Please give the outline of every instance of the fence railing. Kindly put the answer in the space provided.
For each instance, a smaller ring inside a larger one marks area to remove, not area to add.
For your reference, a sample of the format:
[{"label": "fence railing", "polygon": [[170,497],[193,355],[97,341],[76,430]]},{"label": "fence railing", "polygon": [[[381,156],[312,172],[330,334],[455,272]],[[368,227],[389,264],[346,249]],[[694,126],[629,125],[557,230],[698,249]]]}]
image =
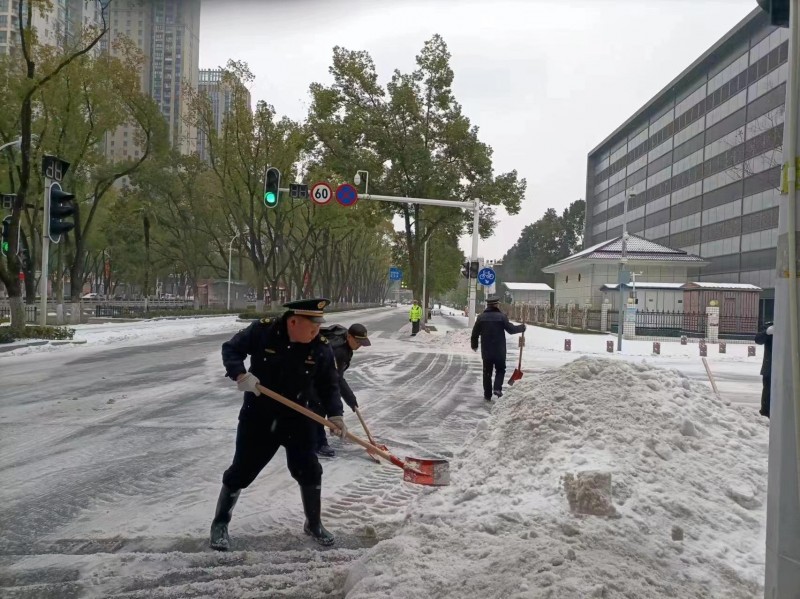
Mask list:
[{"label": "fence railing", "polygon": [[[25,318],[27,323],[38,323],[38,319],[39,307],[35,305],[24,304]],[[10,306],[4,306],[0,305],[0,318],[10,319],[11,311]]]},{"label": "fence railing", "polygon": [[[507,304],[502,306],[503,311],[513,320],[537,324],[545,324],[565,328],[592,331],[603,331],[603,310],[587,307],[575,307],[569,308],[561,306],[518,304]],[[636,337],[673,337],[706,338],[708,334],[708,315],[703,313],[636,311]],[[744,340],[752,338],[758,330],[759,322],[757,316],[720,316],[718,335],[719,339]],[[605,331],[616,334],[619,320],[619,311],[608,309],[605,320]]]}]

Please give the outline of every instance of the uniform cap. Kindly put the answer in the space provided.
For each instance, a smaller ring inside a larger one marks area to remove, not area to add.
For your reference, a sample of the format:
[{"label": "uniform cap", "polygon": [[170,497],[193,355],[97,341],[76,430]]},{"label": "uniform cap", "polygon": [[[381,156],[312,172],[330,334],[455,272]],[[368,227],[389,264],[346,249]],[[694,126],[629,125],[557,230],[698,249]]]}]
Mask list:
[{"label": "uniform cap", "polygon": [[348,332],[361,346],[369,346],[372,344],[368,338],[368,332],[366,327],[360,323],[356,323],[349,327]]},{"label": "uniform cap", "polygon": [[491,295],[486,298],[486,301],[487,305],[495,305],[499,304],[500,300],[500,297],[496,295]]},{"label": "uniform cap", "polygon": [[330,304],[330,300],[322,298],[297,300],[286,303],[282,305],[289,310],[291,314],[304,317],[316,323],[324,323],[325,319],[323,318],[324,308]]}]

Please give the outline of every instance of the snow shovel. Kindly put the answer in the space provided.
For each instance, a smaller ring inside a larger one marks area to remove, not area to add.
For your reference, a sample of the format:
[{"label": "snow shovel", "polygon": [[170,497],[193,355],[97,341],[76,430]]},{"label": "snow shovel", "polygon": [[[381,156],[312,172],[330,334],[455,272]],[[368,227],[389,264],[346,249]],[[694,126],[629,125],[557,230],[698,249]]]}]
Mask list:
[{"label": "snow shovel", "polygon": [[[523,373],[521,369],[521,362],[523,350],[525,344],[524,331],[523,331],[519,340],[519,359],[518,366],[513,372],[508,382],[508,386],[512,386],[515,382],[523,377]],[[524,319],[523,322],[524,325]]]},{"label": "snow shovel", "polygon": [[[435,459],[408,458],[404,461],[390,453],[356,436],[348,431],[346,435],[347,439],[359,444],[367,450],[381,457],[404,471],[404,481],[416,484],[431,486],[442,486],[449,485],[449,462],[445,460]],[[333,430],[338,430],[335,424],[304,407],[257,383],[256,387],[259,392]]]},{"label": "snow shovel", "polygon": [[[388,447],[384,445],[376,443],[369,430],[364,420],[358,407],[357,406],[354,410],[367,436],[369,443],[374,446],[384,451],[388,451]],[[374,461],[379,462],[379,460],[373,455],[368,448],[367,452]]]}]

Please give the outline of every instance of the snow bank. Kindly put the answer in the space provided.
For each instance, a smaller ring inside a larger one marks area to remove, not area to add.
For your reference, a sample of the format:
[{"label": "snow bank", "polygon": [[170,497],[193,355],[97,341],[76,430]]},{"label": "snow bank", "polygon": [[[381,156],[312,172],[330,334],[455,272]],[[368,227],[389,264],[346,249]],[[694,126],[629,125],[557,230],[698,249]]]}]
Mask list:
[{"label": "snow bank", "polygon": [[[503,597],[514,598],[643,597],[755,597],[760,591],[763,568],[768,429],[750,409],[723,405],[705,388],[680,373],[617,360],[582,358],[539,377],[529,376],[514,385],[451,464],[452,486],[426,490],[409,509],[403,526],[395,537],[377,544],[351,570],[345,586],[348,599]],[[571,511],[570,499],[574,509],[609,514],[603,517]]]}]

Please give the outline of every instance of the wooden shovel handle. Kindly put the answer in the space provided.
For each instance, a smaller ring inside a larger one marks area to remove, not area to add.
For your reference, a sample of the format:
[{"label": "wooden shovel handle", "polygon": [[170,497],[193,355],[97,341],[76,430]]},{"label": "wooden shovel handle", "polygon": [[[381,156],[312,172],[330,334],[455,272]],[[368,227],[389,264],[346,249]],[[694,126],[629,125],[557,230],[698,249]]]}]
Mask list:
[{"label": "wooden shovel handle", "polygon": [[375,442],[371,434],[370,430],[369,430],[365,421],[362,416],[358,407],[354,410],[366,434],[369,441],[372,445],[375,445]]},{"label": "wooden shovel handle", "polygon": [[[261,393],[298,412],[310,418],[316,422],[333,430],[340,430],[335,424],[310,410],[259,384],[256,385],[257,390]],[[409,468],[406,464],[393,455],[356,436],[348,431],[346,434],[346,438],[358,444],[368,450],[375,453],[395,465],[405,469]]]}]

